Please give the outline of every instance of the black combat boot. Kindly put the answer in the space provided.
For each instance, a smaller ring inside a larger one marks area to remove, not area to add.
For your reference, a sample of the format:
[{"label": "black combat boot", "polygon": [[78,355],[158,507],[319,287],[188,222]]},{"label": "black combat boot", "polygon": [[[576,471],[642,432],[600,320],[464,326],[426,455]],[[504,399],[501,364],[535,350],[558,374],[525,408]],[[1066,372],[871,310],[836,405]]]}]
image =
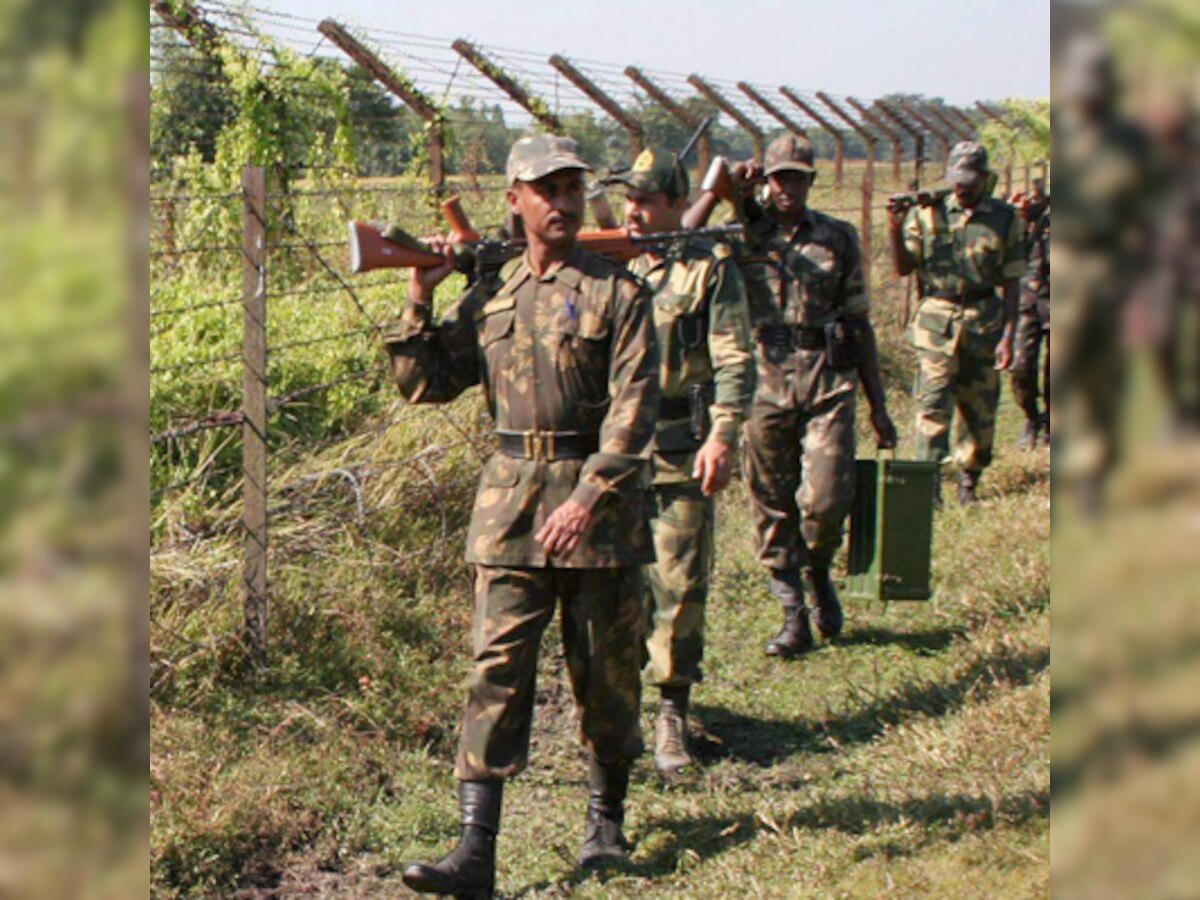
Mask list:
[{"label": "black combat boot", "polygon": [[667,778],[672,778],[694,763],[688,747],[687,724],[690,686],[685,685],[676,687],[662,687],[661,692],[661,703],[656,723],[654,761],[656,768],[660,774]]},{"label": "black combat boot", "polygon": [[813,648],[813,641],[807,612],[804,607],[804,594],[798,570],[771,570],[770,591],[783,605],[784,621],[781,629],[764,647],[766,655],[788,658],[802,654]]},{"label": "black combat boot", "polygon": [[811,605],[811,614],[816,623],[819,634],[826,641],[832,640],[840,635],[843,625],[843,617],[841,605],[827,564],[814,564],[803,571]]},{"label": "black combat boot", "polygon": [[1027,416],[1022,431],[1015,444],[1016,449],[1024,451],[1035,449],[1037,445],[1039,436],[1039,422],[1037,418],[1028,418]]},{"label": "black combat boot", "polygon": [[970,470],[965,470],[960,473],[958,481],[957,495],[960,505],[967,506],[977,502],[976,491],[981,472]]},{"label": "black combat boot", "polygon": [[627,860],[629,845],[623,834],[624,802],[627,790],[631,763],[627,762],[605,764],[592,760],[589,766],[589,799],[587,808],[585,838],[578,855],[578,864],[582,867],[592,867]]},{"label": "black combat boot", "polygon": [[460,803],[462,815],[462,830],[459,844],[445,857],[433,864],[416,863],[408,866],[402,875],[405,885],[418,892],[452,896],[458,898],[491,898],[494,892],[495,866],[495,842],[499,827],[503,781],[461,781],[460,786]]}]

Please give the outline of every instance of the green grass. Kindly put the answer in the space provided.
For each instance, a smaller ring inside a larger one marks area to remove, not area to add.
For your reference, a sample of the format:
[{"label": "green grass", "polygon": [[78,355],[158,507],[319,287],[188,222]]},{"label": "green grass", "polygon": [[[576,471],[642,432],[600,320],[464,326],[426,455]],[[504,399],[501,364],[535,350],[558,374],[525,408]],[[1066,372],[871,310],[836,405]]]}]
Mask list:
[{"label": "green grass", "polygon": [[[1049,780],[1049,553],[1045,455],[1004,455],[997,464],[979,509],[948,508],[939,516],[935,552],[936,599],[929,603],[851,609],[843,642],[786,665],[762,656],[760,645],[779,617],[752,556],[745,492],[737,482],[721,501],[719,558],[711,607],[705,683],[695,693],[694,738],[704,771],[693,784],[664,787],[645,758],[634,771],[628,829],[637,846],[629,870],[581,879],[571,861],[582,831],[584,763],[554,628],[544,647],[531,768],[507,792],[499,884],[508,896],[869,896],[881,893],[1021,896],[1047,893]],[[153,721],[153,880],[159,896],[204,896],[309,889],[331,896],[394,896],[402,862],[439,853],[454,840],[457,818],[450,765],[468,665],[469,582],[453,546],[433,568],[407,567],[371,542],[405,538],[381,525],[378,533],[326,532],[321,551],[278,547],[273,573],[272,672],[255,680],[241,668],[241,649],[226,637],[238,627],[236,577],[219,594],[159,616],[190,632],[195,648],[160,627]],[[173,569],[160,559],[159,597],[173,584]],[[648,698],[643,726],[651,733],[653,711]],[[472,488],[466,479],[457,488],[465,504]]]},{"label": "green grass", "polygon": [[[582,896],[871,896],[890,890],[907,895],[1037,896],[1048,891],[1049,645],[1046,483],[1036,477],[1046,457],[1003,458],[999,466],[1026,486],[967,511],[948,509],[937,521],[937,597],[930,603],[852,609],[843,642],[786,665],[762,656],[760,644],[776,627],[777,613],[751,555],[745,495],[738,484],[721,501],[721,550],[711,608],[705,684],[696,690],[693,739],[704,769],[694,783],[665,787],[645,758],[635,769],[627,829],[637,846],[628,870],[582,879],[571,861],[581,835],[585,769],[555,633],[544,646],[531,768],[508,788],[499,881],[507,896]],[[355,560],[346,558],[276,584],[274,672],[258,683],[206,656],[154,703],[154,879],[160,896],[227,894],[238,888],[317,888],[331,896],[389,896],[401,891],[397,871],[404,861],[439,853],[454,840],[457,818],[450,764],[467,663],[468,586],[464,578],[411,596],[373,581],[345,583]],[[648,697],[643,726],[651,733],[653,711]]]},{"label": "green grass", "polygon": [[[1049,892],[1049,531],[1047,455],[1009,451],[1019,423],[1006,391],[998,440],[1001,451],[974,510],[948,505],[937,521],[932,602],[850,608],[844,640],[789,664],[767,659],[760,646],[778,627],[778,613],[753,554],[745,488],[736,480],[719,504],[719,551],[709,618],[706,681],[694,694],[693,742],[704,767],[690,784],[663,786],[645,757],[634,770],[627,830],[637,846],[627,869],[583,878],[572,863],[583,827],[585,767],[555,626],[543,646],[531,767],[507,791],[498,883],[504,896],[657,897],[948,895],[1023,896]],[[154,506],[151,878],[157,897],[270,896],[295,891],[347,897],[390,897],[405,893],[398,874],[403,862],[442,853],[458,833],[452,761],[469,663],[471,587],[461,548],[480,458],[472,441],[488,428],[477,391],[445,409],[407,407],[383,380],[343,395],[333,409],[320,399],[273,422],[270,672],[247,672],[239,642],[241,586],[236,477],[162,496]],[[877,217],[874,311],[893,416],[910,449],[912,356],[903,343],[903,288],[886,280],[881,212]],[[278,363],[288,386],[323,377],[378,351],[367,340]],[[226,376],[198,372],[156,388],[155,404],[205,411]],[[273,321],[292,338],[328,333],[328,303],[287,308],[281,299]],[[157,484],[173,481],[219,447],[216,433],[188,458],[155,457],[176,467]],[[816,207],[858,206],[857,186],[836,193],[822,180]],[[384,318],[399,308],[395,289],[362,294],[368,310]],[[220,291],[195,271],[188,276],[193,301]],[[334,235],[340,214],[326,211],[312,221]],[[179,354],[186,330],[160,336]],[[859,441],[870,447],[865,409],[860,408]],[[652,736],[653,708],[648,696],[642,725]],[[304,285],[304,269],[280,272]]]}]

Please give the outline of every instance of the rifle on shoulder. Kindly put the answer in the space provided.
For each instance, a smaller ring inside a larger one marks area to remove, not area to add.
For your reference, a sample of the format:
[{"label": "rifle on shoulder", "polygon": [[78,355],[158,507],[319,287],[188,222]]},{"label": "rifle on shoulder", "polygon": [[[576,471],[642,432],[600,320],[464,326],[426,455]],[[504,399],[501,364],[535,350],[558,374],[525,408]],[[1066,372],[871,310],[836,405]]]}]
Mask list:
[{"label": "rifle on shoulder", "polygon": [[949,187],[937,190],[920,190],[893,194],[888,197],[887,205],[889,210],[898,211],[906,211],[914,206],[927,207],[939,206],[953,192]]},{"label": "rifle on shoulder", "polygon": [[[349,225],[350,251],[350,272],[359,273],[384,268],[430,268],[443,264],[443,257],[433,252],[424,244],[396,225],[380,227],[366,222],[352,221]],[[455,251],[457,269],[473,278],[498,270],[505,262],[522,254],[527,246],[525,239],[484,239],[471,227],[456,194],[441,205],[451,228],[448,237]],[[647,251],[665,247],[682,238],[695,236],[725,238],[740,232],[740,226],[667,232],[635,237],[622,228],[581,231],[575,239],[582,248],[620,262],[626,262]]]}]

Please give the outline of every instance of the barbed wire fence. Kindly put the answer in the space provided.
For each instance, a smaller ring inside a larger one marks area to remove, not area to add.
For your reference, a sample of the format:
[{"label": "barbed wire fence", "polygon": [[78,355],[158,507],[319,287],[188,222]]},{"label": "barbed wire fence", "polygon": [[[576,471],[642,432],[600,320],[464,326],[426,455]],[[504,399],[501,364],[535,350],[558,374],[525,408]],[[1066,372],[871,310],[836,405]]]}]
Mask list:
[{"label": "barbed wire fence", "polygon": [[[439,229],[436,200],[457,192],[476,228],[484,232],[502,225],[504,182],[494,172],[448,171],[447,144],[476,103],[498,110],[508,130],[557,130],[577,116],[616,124],[612,153],[629,156],[647,141],[640,113],[655,108],[691,131],[703,107],[748,137],[760,158],[765,141],[782,131],[808,136],[822,149],[814,205],[859,226],[869,278],[883,273],[886,195],[942,176],[949,147],[995,120],[1019,127],[986,103],[965,110],[939,103],[895,103],[717,78],[381,29],[363,33],[330,19],[312,19],[254,6],[151,0],[151,28],[161,33],[151,57],[151,83],[173,76],[207,80],[216,104],[237,102],[221,74],[222,48],[230,48],[268,70],[280,69],[280,48],[303,58],[362,69],[423,124],[424,174],[389,184],[334,170],[327,179],[310,163],[288,171],[246,165],[239,190],[173,183],[151,191],[151,344],[153,557],[160,561],[202,551],[240,534],[244,548],[238,566],[244,610],[241,637],[259,664],[267,659],[269,569],[277,554],[314,552],[313,534],[289,527],[308,520],[359,528],[384,513],[423,502],[437,524],[437,537],[400,550],[415,565],[458,558],[457,528],[475,471],[491,444],[485,412],[478,397],[446,407],[412,407],[395,400],[381,338],[407,292],[407,273],[395,269],[348,277],[346,224],[350,219],[399,221],[417,234]],[[1006,193],[1022,178],[1027,188],[1038,162],[1010,154],[1001,162]],[[278,89],[321,102],[319,87],[292,79]],[[699,143],[697,168],[702,171],[714,151],[708,135]],[[180,598],[156,595],[151,616]],[[214,107],[201,114],[223,120],[229,110]]]}]

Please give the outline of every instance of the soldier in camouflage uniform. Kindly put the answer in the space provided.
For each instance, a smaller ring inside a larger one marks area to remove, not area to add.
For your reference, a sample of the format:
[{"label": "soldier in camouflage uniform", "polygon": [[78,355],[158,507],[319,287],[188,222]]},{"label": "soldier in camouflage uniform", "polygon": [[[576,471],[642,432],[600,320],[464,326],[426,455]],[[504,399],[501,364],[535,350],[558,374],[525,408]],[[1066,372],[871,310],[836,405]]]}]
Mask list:
[{"label": "soldier in camouflage uniform", "polygon": [[473,671],[455,770],[460,783],[463,829],[459,845],[436,865],[414,864],[404,871],[404,882],[418,891],[448,894],[491,894],[503,780],[518,774],[527,763],[539,641],[560,601],[565,654],[581,722],[581,737],[591,756],[586,836],[579,860],[583,866],[627,853],[621,826],[630,766],[643,749],[639,720],[642,565],[653,557],[642,499],[658,401],[658,360],[649,306],[637,280],[621,266],[577,248],[575,240],[584,212],[583,175],[587,168],[571,139],[542,135],[517,141],[508,159],[508,206],[523,222],[529,245],[525,255],[506,264],[497,280],[480,280],[434,325],[429,307],[435,285],[453,269],[453,253],[442,240],[432,242],[448,261],[435,269],[415,271],[400,327],[386,340],[400,392],[411,402],[447,402],[474,384],[482,385],[497,432],[499,449],[484,465],[467,541],[467,557],[476,569]]},{"label": "soldier in camouflage uniform", "polygon": [[1200,438],[1200,255],[1196,251],[1200,243],[1200,162],[1193,139],[1194,113],[1184,96],[1174,95],[1159,99],[1146,124],[1158,152],[1159,164],[1172,175],[1162,178],[1163,203],[1156,212],[1147,289],[1137,292],[1131,325],[1140,325],[1141,334],[1131,334],[1149,344],[1162,388],[1169,405],[1168,438]]},{"label": "soldier in camouflage uniform", "polygon": [[1094,36],[1080,36],[1067,45],[1056,69],[1055,112],[1052,120],[1055,181],[1055,233],[1051,251],[1056,271],[1051,290],[1053,358],[1051,376],[1052,483],[1055,493],[1067,487],[1087,515],[1098,511],[1104,479],[1116,460],[1119,414],[1128,362],[1120,340],[1120,329],[1134,285],[1144,269],[1153,197],[1149,145],[1143,132],[1118,115],[1115,76],[1106,45]]},{"label": "soldier in camouflage uniform", "polygon": [[[651,294],[659,349],[661,398],[655,438],[650,514],[657,561],[647,568],[649,585],[644,683],[660,688],[661,702],[656,725],[655,765],[662,774],[672,777],[693,762],[687,744],[686,720],[691,687],[702,679],[705,611],[714,546],[714,494],[728,483],[736,438],[753,398],[755,373],[750,324],[742,278],[727,246],[691,236],[632,260],[629,269],[646,281]],[[635,236],[679,231],[688,196],[688,175],[674,154],[647,148],[628,171],[609,180],[626,186],[626,228]]]},{"label": "soldier in camouflage uniform", "polygon": [[973,503],[982,471],[991,462],[1001,374],[1012,362],[1019,280],[1025,269],[1021,220],[1012,206],[988,195],[989,170],[986,150],[975,142],[960,142],[951,151],[947,172],[954,191],[936,203],[906,207],[897,202],[889,202],[889,223],[894,262],[899,276],[918,272],[921,300],[909,330],[909,340],[918,352],[916,454],[919,460],[942,462],[950,455],[950,427],[956,406],[960,417],[955,460],[959,466],[959,501]]},{"label": "soldier in camouflage uniform", "polygon": [[[1041,179],[1035,179],[1030,197],[1024,199],[1018,208],[1026,226],[1025,244],[1026,270],[1020,285],[1020,299],[1015,339],[1015,360],[1012,367],[1012,384],[1014,396],[1026,419],[1017,443],[1018,449],[1034,449],[1039,441],[1049,444],[1049,348],[1048,343],[1050,323],[1050,205]],[[1039,392],[1039,358],[1041,362],[1041,388]],[[1043,408],[1039,410],[1039,393]],[[1044,354],[1041,347],[1047,342]]]},{"label": "soldier in camouflage uniform", "polygon": [[886,409],[856,229],[848,223],[807,208],[807,196],[816,175],[811,143],[787,134],[771,142],[764,161],[769,193],[765,210],[750,201],[741,261],[757,348],[758,386],[745,433],[744,459],[757,535],[758,559],[769,569],[771,590],[784,608],[784,627],[765,645],[767,654],[787,658],[812,649],[811,613],[823,638],[833,639],[842,629],[842,611],[829,570],[853,499],[855,462],[855,400],[860,378],[871,409],[871,419],[880,447],[895,447],[896,431]]}]

